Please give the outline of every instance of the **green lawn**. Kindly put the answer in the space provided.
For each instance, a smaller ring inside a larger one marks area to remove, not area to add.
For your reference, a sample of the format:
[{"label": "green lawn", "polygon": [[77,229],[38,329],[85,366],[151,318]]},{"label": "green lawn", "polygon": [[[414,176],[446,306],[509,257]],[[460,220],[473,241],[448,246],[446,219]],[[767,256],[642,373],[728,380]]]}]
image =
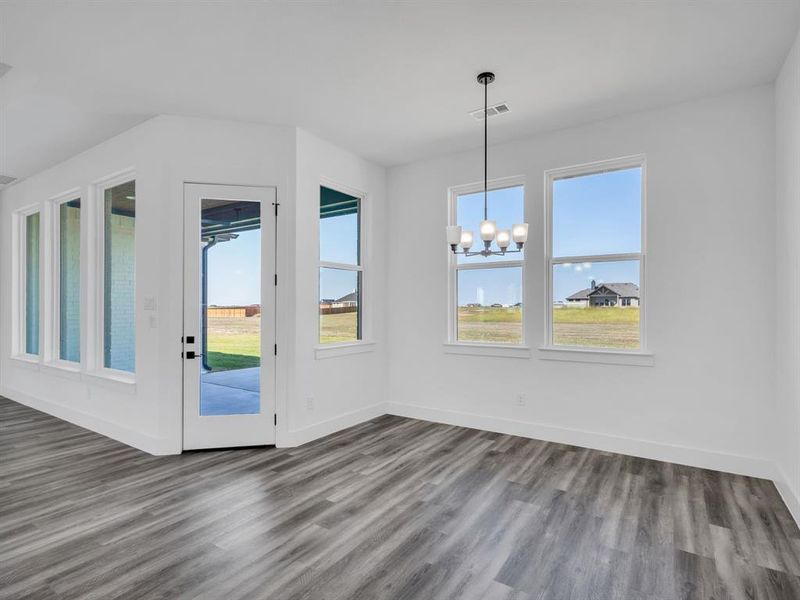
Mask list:
[{"label": "green lawn", "polygon": [[213,371],[220,371],[256,367],[260,365],[260,316],[243,318],[208,318],[208,349],[207,363]]},{"label": "green lawn", "polygon": [[320,315],[320,344],[356,341],[358,339],[357,324],[357,312],[350,312],[346,313]]}]

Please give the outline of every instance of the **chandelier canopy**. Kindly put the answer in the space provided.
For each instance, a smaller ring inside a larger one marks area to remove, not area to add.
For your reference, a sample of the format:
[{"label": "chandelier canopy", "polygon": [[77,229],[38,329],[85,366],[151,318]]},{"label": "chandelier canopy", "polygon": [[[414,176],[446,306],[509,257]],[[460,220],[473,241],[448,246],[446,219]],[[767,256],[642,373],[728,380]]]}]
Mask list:
[{"label": "chandelier canopy", "polygon": [[[528,223],[515,223],[510,229],[497,229],[496,220],[490,220],[488,214],[488,85],[494,81],[495,75],[489,71],[478,74],[477,81],[484,86],[484,217],[479,226],[479,234],[484,246],[481,250],[471,251],[474,241],[473,231],[463,229],[458,225],[447,226],[447,241],[453,253],[468,256],[483,256],[502,255],[521,252],[528,236]],[[496,242],[498,250],[491,250],[492,242]],[[516,249],[509,250],[512,240],[516,244]]]}]

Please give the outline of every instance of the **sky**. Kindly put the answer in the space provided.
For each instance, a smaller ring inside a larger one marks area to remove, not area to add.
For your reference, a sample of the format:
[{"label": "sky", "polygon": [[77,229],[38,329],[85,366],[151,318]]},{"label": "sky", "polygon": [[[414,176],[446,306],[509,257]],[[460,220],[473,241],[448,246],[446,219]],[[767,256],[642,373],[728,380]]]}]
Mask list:
[{"label": "sky", "polygon": [[239,233],[237,239],[219,243],[208,251],[208,304],[222,306],[260,304],[260,286],[261,282],[260,265],[260,250],[261,230],[254,230]]}]

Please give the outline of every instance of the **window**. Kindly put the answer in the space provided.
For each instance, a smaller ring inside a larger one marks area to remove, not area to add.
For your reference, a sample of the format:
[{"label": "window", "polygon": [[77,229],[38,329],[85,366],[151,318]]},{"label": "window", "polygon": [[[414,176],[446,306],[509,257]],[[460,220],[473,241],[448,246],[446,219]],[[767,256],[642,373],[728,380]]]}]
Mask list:
[{"label": "window", "polygon": [[[451,278],[454,292],[451,296],[451,342],[520,345],[524,342],[523,309],[523,254],[512,253],[504,256],[476,257],[450,256]],[[524,187],[519,179],[491,182],[488,197],[488,211],[491,218],[497,221],[498,228],[510,228],[515,223],[524,222]],[[450,223],[460,225],[465,230],[479,231],[479,223],[483,219],[484,201],[482,185],[452,188],[450,193],[451,213]],[[500,250],[494,244],[492,250]]]},{"label": "window", "polygon": [[104,368],[133,373],[135,369],[135,208],[136,201],[135,181],[128,181],[102,188],[102,278],[103,282],[102,317],[102,347]]},{"label": "window", "polygon": [[320,250],[319,275],[319,344],[330,344],[355,342],[363,339],[363,267],[362,263],[363,255],[361,229],[362,212],[361,198],[322,186],[320,190],[320,210],[319,233]]},{"label": "window", "polygon": [[548,345],[558,346],[636,351],[643,349],[643,287],[644,259],[643,220],[645,163],[643,157],[636,157],[547,172],[548,206],[548,262],[547,269],[551,303],[548,322]]},{"label": "window", "polygon": [[81,306],[80,295],[81,276],[80,257],[81,202],[79,198],[57,203],[57,270],[58,274],[57,285],[57,307],[58,358],[65,361],[80,362],[80,334],[81,330],[80,315]]},{"label": "window", "polygon": [[41,242],[40,229],[41,225],[40,212],[36,211],[20,215],[20,276],[19,280],[20,302],[19,320],[20,324],[19,353],[25,355],[38,356],[40,352],[40,293],[41,277],[40,246]]}]

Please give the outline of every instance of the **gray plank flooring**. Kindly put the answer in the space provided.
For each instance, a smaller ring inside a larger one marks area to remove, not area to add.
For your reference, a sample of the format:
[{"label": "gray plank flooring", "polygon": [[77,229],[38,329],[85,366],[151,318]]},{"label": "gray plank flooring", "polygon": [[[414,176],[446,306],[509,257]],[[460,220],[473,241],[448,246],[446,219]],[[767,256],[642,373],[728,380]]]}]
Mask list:
[{"label": "gray plank flooring", "polygon": [[546,442],[390,416],[382,417],[301,447],[194,452],[172,457],[154,457],[5,399],[0,399],[0,598],[163,599],[433,599],[540,600],[800,599],[800,533],[771,482]]}]

